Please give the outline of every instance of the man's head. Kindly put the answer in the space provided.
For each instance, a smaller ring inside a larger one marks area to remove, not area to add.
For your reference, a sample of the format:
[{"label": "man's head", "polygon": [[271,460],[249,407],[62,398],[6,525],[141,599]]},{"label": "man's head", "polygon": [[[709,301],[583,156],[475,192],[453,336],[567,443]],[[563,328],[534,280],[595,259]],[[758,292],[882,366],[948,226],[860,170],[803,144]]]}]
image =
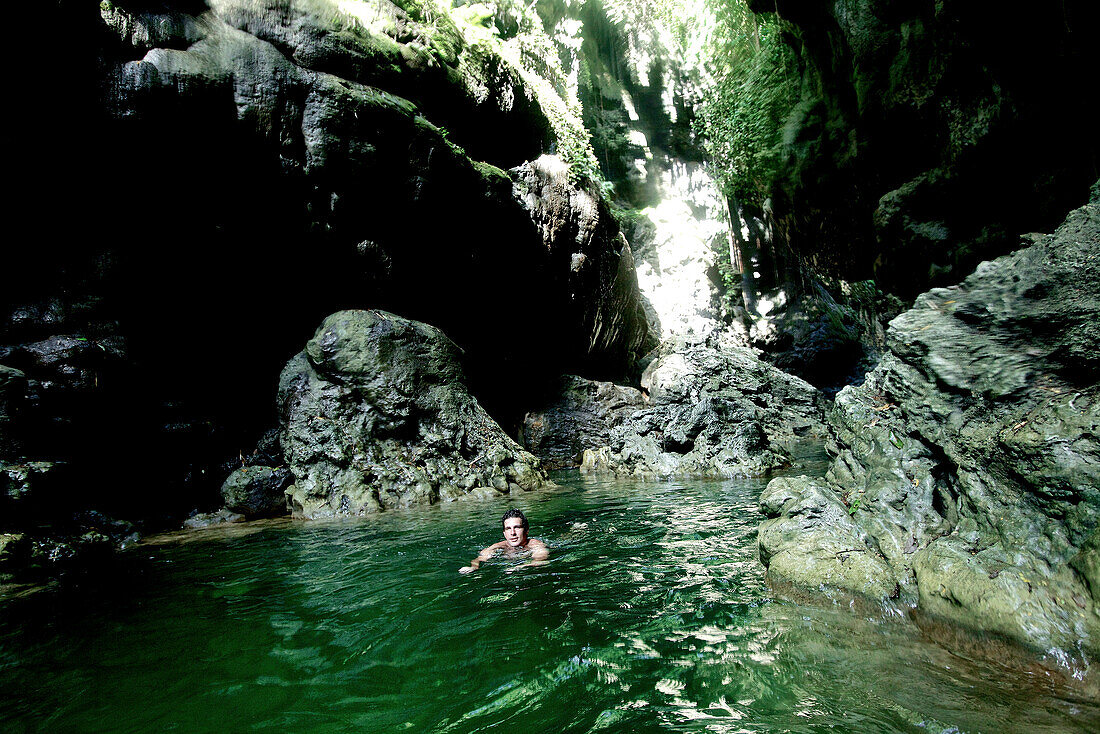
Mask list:
[{"label": "man's head", "polygon": [[527,541],[529,523],[527,519],[522,512],[517,509],[512,509],[505,513],[502,519],[503,534],[506,542],[513,547],[521,547],[525,545]]}]

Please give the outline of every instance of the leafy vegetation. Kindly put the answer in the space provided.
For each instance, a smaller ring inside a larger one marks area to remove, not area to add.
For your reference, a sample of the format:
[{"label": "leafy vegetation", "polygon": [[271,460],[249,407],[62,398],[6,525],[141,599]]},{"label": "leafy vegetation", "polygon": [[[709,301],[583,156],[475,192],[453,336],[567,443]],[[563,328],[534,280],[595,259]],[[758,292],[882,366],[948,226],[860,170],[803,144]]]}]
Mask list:
[{"label": "leafy vegetation", "polygon": [[707,88],[698,115],[699,126],[717,179],[725,192],[743,201],[759,203],[768,196],[771,185],[781,168],[784,123],[800,96],[799,57],[782,38],[788,24],[776,14],[756,15],[749,10],[746,0],[707,0],[718,21],[710,43],[709,59],[712,82]]},{"label": "leafy vegetation", "polygon": [[[536,12],[534,3],[527,4],[514,0],[494,0],[486,3],[474,3],[454,9],[451,14],[459,23],[467,40],[475,51],[496,54],[508,62],[538,98],[539,104],[550,123],[556,139],[556,152],[569,166],[571,178],[575,181],[583,179],[599,182],[601,177],[588,133],[582,122],[580,105],[564,76],[554,43],[545,30]],[[467,64],[462,70],[469,77],[478,75],[478,69]]]}]

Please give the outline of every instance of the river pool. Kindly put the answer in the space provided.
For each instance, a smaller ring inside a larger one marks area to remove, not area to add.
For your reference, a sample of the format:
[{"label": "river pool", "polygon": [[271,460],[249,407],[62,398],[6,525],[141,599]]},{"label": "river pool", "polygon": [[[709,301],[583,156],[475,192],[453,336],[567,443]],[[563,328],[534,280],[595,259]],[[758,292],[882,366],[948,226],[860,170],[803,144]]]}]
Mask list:
[{"label": "river pool", "polygon": [[[1028,665],[932,642],[901,612],[859,612],[838,604],[798,605],[775,597],[766,586],[754,545],[762,480],[648,483],[587,479],[568,473],[558,476],[562,489],[496,501],[458,503],[335,522],[274,521],[163,537],[132,549],[110,580],[91,589],[51,590],[0,599],[0,726],[4,731],[365,732],[658,732],[1067,732],[1100,730],[1100,706],[1077,688]],[[547,565],[521,567],[518,561],[493,560],[469,576],[457,572],[480,548],[500,539],[499,516],[513,505],[524,510],[552,553]]]}]

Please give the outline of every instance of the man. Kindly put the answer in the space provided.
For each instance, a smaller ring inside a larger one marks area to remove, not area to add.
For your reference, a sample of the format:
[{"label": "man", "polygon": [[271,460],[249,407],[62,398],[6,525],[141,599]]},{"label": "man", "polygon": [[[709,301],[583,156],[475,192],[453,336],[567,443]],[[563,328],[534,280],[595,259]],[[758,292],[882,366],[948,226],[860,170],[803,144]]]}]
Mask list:
[{"label": "man", "polygon": [[482,550],[476,558],[472,560],[470,564],[459,569],[459,573],[466,574],[477,570],[481,562],[489,559],[498,551],[504,551],[505,555],[513,556],[530,552],[531,561],[525,565],[537,565],[546,560],[549,554],[548,548],[542,541],[528,537],[529,522],[521,511],[517,509],[511,509],[503,515],[502,522],[504,540],[496,543]]}]

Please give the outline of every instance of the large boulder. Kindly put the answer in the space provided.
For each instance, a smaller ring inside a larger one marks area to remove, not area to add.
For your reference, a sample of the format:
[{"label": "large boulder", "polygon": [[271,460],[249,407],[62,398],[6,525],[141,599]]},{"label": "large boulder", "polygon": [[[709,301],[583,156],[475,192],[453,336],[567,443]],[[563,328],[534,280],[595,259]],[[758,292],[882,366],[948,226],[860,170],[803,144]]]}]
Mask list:
[{"label": "large boulder", "polygon": [[823,433],[821,394],[811,386],[770,366],[723,331],[707,335],[669,339],[659,349],[641,377],[641,390],[608,384],[568,382],[556,402],[528,416],[525,433],[529,447],[544,447],[545,452],[558,460],[579,449],[582,457],[581,472],[650,478],[759,476],[790,462],[789,448]]},{"label": "large boulder", "polygon": [[384,312],[360,310],[335,313],[326,319],[304,351],[289,361],[280,378],[279,405],[282,427],[281,442],[296,483],[287,492],[295,515],[310,518],[371,513],[399,507],[485,495],[533,490],[550,484],[537,459],[509,438],[468,392],[463,381],[458,347],[437,328]]},{"label": "large boulder", "polygon": [[[927,615],[1008,637],[1070,659],[1100,654],[1100,604],[1096,550],[1100,519],[1100,249],[1100,198],[1072,213],[1055,235],[1029,237],[1033,244],[1014,254],[984,263],[960,285],[920,295],[914,308],[892,321],[887,337],[890,351],[861,387],[848,387],[838,395],[832,414],[835,462],[816,490],[844,508],[855,523],[837,523],[823,515],[808,522],[814,533],[774,541],[761,532],[761,555],[767,564],[786,548],[805,553],[807,544],[826,549],[850,543],[853,531],[861,538],[860,548],[884,562],[878,596],[896,583],[901,597]],[[794,519],[793,508],[775,507],[769,524]],[[826,580],[823,574],[809,573],[801,585],[812,588]],[[774,506],[769,497],[783,487],[770,486],[762,502]]]},{"label": "large boulder", "polygon": [[285,491],[291,480],[290,471],[284,467],[273,467],[258,465],[240,467],[230,474],[222,485],[221,490],[226,509],[250,519],[285,514],[287,507]]}]

